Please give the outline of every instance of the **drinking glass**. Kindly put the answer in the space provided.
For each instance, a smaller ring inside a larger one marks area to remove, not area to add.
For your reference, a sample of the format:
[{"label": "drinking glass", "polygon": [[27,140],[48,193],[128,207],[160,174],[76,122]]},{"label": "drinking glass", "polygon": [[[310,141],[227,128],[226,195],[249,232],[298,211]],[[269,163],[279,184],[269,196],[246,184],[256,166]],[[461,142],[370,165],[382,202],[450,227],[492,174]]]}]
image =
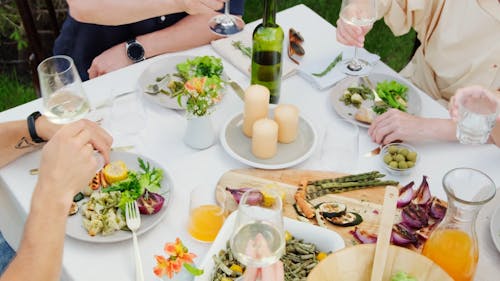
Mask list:
[{"label": "drinking glass", "polygon": [[[39,64],[37,68],[40,83],[40,87],[43,101],[44,115],[52,122],[58,124],[67,124],[78,120],[82,118],[90,111],[90,107],[88,99],[83,89],[81,80],[72,58],[64,55],[57,55],[46,59]],[[98,171],[104,166],[104,158],[96,151],[94,154],[98,164]]]},{"label": "drinking glass", "polygon": [[245,24],[241,18],[230,14],[230,3],[229,5],[230,0],[225,1],[225,7],[224,14],[222,14],[215,16],[210,19],[208,24],[211,31],[218,35],[225,36],[232,35],[237,33],[243,30]]},{"label": "drinking glass", "polygon": [[62,55],[58,55],[46,59],[39,64],[37,69],[40,83],[40,87],[43,100],[44,114],[51,122],[59,124],[66,124],[80,119],[89,112],[90,108],[88,99],[83,89],[81,79],[78,73],[72,58]]},{"label": "drinking glass", "polygon": [[[202,242],[213,242],[223,224],[227,214],[224,204],[218,205],[214,203],[214,199],[206,195],[206,190],[202,187],[195,187],[190,194],[189,214],[188,231],[191,236],[195,239]],[[225,197],[221,199],[225,203]],[[225,196],[226,192],[220,193]]]},{"label": "drinking glass", "polygon": [[230,240],[230,247],[233,254],[242,264],[251,267],[265,267],[273,264],[278,261],[285,251],[285,243],[282,212],[282,200],[278,193],[271,190],[267,190],[264,198],[263,193],[258,190],[252,189],[243,194],[238,207],[238,211],[232,236]]},{"label": "drinking glass", "polygon": [[[363,28],[372,25],[376,19],[376,0],[343,0],[341,6],[340,17],[345,23]],[[368,74],[371,69],[370,63],[357,57],[358,48],[354,46],[354,54],[353,58],[347,59],[342,61],[342,71],[348,75],[359,76]]]},{"label": "drinking glass", "polygon": [[471,168],[456,168],[446,173],[443,179],[442,183],[448,199],[448,208],[444,218],[435,231],[431,235],[424,245],[422,253],[442,267],[455,281],[473,281],[479,254],[476,231],[475,230],[475,222],[480,209],[495,196],[496,190],[495,185],[491,178],[482,172]]},{"label": "drinking glass", "polygon": [[133,137],[139,134],[146,126],[146,113],[143,104],[143,102],[138,90],[131,91],[127,91],[123,93],[117,93],[113,90],[111,94],[111,98],[110,127],[113,132]]},{"label": "drinking glass", "polygon": [[483,144],[487,142],[490,133],[495,124],[495,120],[500,111],[500,106],[498,100],[493,97],[488,96],[485,92],[478,92],[473,94],[462,96],[458,101],[458,119],[456,135],[461,144]]},{"label": "drinking glass", "polygon": [[322,165],[325,170],[348,173],[352,173],[356,171],[358,162],[359,146],[359,129],[357,125],[345,119],[333,119],[325,128],[320,159]]}]

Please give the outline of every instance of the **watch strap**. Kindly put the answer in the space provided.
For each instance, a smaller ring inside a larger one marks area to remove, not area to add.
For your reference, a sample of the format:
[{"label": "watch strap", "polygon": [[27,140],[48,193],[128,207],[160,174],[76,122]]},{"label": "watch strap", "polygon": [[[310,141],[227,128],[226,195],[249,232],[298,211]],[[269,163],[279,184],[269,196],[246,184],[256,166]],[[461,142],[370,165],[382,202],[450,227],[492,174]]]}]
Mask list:
[{"label": "watch strap", "polygon": [[27,120],[28,130],[31,138],[34,143],[40,143],[47,142],[40,137],[39,137],[36,131],[35,123],[37,118],[38,119],[41,115],[42,114],[38,111],[36,111],[34,112],[28,116]]}]

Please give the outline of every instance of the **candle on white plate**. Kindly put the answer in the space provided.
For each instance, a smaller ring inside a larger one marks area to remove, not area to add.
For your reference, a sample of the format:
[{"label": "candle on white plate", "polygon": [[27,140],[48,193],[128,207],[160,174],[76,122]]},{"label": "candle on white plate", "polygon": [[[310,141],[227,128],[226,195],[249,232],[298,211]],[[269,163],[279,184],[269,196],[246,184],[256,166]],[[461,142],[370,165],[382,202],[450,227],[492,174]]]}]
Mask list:
[{"label": "candle on white plate", "polygon": [[254,122],[253,126],[252,147],[252,152],[256,157],[264,159],[272,158],[277,152],[278,132],[278,124],[273,120],[265,118],[258,120]]},{"label": "candle on white plate", "polygon": [[268,113],[269,102],[270,94],[269,90],[265,87],[261,85],[252,85],[245,90],[244,104],[243,124],[242,128],[245,135],[252,138],[252,133],[253,125],[255,121],[267,117]]},{"label": "candle on white plate", "polygon": [[278,141],[281,143],[290,143],[294,141],[297,137],[298,131],[299,111],[297,107],[293,105],[287,104],[282,104],[275,108],[274,113],[274,119],[277,123],[279,127],[278,134]]}]

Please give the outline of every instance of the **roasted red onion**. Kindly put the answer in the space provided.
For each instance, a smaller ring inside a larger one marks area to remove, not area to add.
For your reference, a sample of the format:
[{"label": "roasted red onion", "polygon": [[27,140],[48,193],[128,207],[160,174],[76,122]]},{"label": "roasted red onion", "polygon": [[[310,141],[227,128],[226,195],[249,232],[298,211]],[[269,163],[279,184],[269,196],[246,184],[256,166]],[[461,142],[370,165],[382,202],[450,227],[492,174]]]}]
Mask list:
[{"label": "roasted red onion", "polygon": [[427,176],[423,176],[423,179],[421,184],[416,193],[415,198],[411,201],[415,204],[419,205],[423,205],[429,203],[431,199],[431,195],[429,187],[427,180]]},{"label": "roasted red onion", "polygon": [[417,229],[428,225],[428,219],[427,208],[423,205],[417,205],[412,203],[403,208],[401,215],[402,215],[402,223],[409,227]]},{"label": "roasted red onion", "polygon": [[391,243],[392,243],[399,246],[407,246],[411,244],[416,245],[418,241],[417,237],[413,231],[405,225],[401,223],[393,225],[391,236]]},{"label": "roasted red onion", "polygon": [[432,218],[434,218],[439,221],[442,220],[446,212],[447,208],[447,204],[443,201],[437,198],[438,197],[433,197],[430,205],[429,214]]},{"label": "roasted red onion", "polygon": [[399,190],[399,197],[397,203],[397,207],[400,208],[404,207],[409,204],[414,197],[414,192],[413,188],[414,184],[414,181],[411,181],[411,182]]},{"label": "roasted red onion", "polygon": [[376,243],[377,239],[377,236],[374,234],[369,233],[363,230],[361,230],[357,227],[355,227],[355,229],[350,231],[350,232],[354,237],[356,239],[361,243],[364,244],[371,244]]},{"label": "roasted red onion", "polygon": [[259,205],[261,204],[263,200],[263,196],[261,192],[255,189],[246,187],[244,188],[232,188],[226,187],[226,190],[230,192],[237,204],[238,203],[239,205],[242,195],[246,192],[250,190],[254,190],[256,192],[251,192],[248,196],[247,203],[250,205]]},{"label": "roasted red onion", "polygon": [[142,196],[137,199],[138,207],[139,207],[139,211],[141,214],[150,215],[154,214],[160,211],[163,205],[165,200],[164,197],[159,194],[151,192],[150,193],[147,189]]},{"label": "roasted red onion", "polygon": [[427,240],[431,233],[436,227],[439,223],[440,222],[436,222],[426,227],[424,227],[416,231],[416,235],[425,241],[426,240]]}]

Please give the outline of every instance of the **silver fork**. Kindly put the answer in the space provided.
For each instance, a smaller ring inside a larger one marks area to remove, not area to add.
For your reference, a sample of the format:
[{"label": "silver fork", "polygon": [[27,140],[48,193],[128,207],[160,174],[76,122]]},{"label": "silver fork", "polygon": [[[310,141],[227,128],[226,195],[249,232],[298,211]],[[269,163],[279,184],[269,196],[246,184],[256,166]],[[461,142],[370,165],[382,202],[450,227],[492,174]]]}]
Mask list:
[{"label": "silver fork", "polygon": [[126,204],[125,213],[126,217],[126,221],[128,228],[132,231],[134,248],[135,255],[136,271],[136,281],[144,281],[143,271],[141,258],[139,248],[136,232],[139,228],[141,223],[141,219],[137,203],[135,200],[134,202],[130,202]]}]

